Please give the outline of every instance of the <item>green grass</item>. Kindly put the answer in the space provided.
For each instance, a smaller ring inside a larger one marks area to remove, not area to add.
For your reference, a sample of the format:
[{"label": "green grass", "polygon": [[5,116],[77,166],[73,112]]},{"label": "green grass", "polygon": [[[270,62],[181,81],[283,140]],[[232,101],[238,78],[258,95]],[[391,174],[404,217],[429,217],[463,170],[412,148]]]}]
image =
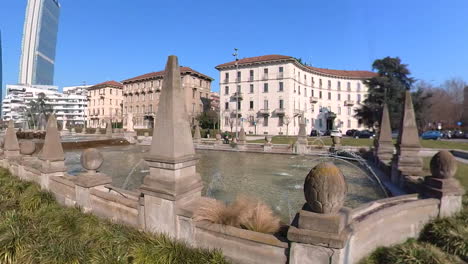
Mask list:
[{"label": "green grass", "polygon": [[[445,141],[439,140],[420,140],[422,148],[450,149],[468,150],[468,142]],[[368,147],[373,146],[373,139],[358,139],[347,137],[343,137],[341,140],[343,146],[358,146]],[[275,136],[271,139],[273,144],[293,144],[297,141],[297,136]],[[309,144],[316,145],[320,145],[322,141],[323,144],[328,146],[332,144],[331,138],[328,136],[324,136],[319,138],[315,137],[308,137]],[[251,143],[263,143],[266,141],[263,139],[262,139],[248,141]],[[396,141],[394,138],[394,144]]]},{"label": "green grass", "polygon": [[36,263],[133,263],[137,264],[150,263],[226,263],[220,251],[210,251],[192,248],[183,243],[175,241],[163,235],[155,235],[139,231],[133,228],[103,220],[89,214],[85,214],[76,208],[64,208],[58,205],[50,193],[41,191],[36,184],[21,181],[11,176],[9,172],[0,168],[0,264],[19,263],[23,264]]}]

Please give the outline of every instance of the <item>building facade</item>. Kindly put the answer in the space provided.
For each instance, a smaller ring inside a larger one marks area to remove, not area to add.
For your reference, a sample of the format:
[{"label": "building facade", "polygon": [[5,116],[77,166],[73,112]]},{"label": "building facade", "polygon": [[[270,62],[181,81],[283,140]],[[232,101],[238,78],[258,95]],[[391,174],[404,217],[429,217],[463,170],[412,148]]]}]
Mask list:
[{"label": "building facade", "polygon": [[[159,98],[164,76],[164,71],[159,71],[146,74],[131,78],[123,81],[123,103],[124,125],[127,119],[126,116],[131,113],[133,116],[134,128],[152,128],[154,123],[154,119],[157,113]],[[200,73],[188,67],[180,67],[182,85],[186,92],[185,103],[192,125],[197,115],[203,111],[203,99],[210,99],[212,77]]]},{"label": "building facade", "polygon": [[360,129],[358,121],[354,116],[354,109],[360,106],[367,95],[367,87],[363,84],[366,79],[373,77],[375,73],[368,71],[349,71],[324,69],[303,65],[293,57],[280,55],[268,55],[237,60],[237,67],[235,61],[226,63],[216,66],[220,73],[220,102],[221,130],[234,131],[243,127],[247,133],[254,134],[287,135],[297,135],[299,128],[299,118],[305,118],[307,132],[314,130],[324,131],[331,130],[333,124],[344,133],[347,129]]},{"label": "building facade", "polygon": [[60,10],[60,5],[57,0],[29,0],[27,6],[25,17],[22,45],[22,51],[20,63],[19,78],[19,84],[28,85],[53,85],[56,47]]},{"label": "building facade", "polygon": [[122,122],[123,91],[122,90],[123,86],[120,82],[112,81],[108,81],[90,87],[88,88],[87,121],[87,127],[94,128],[105,128],[109,119],[113,123],[118,122]]},{"label": "building facade", "polygon": [[220,98],[219,93],[215,92],[211,92],[210,97],[211,101],[210,102],[210,109],[219,113],[220,107]]},{"label": "building facade", "polygon": [[69,125],[84,125],[85,119],[85,108],[87,103],[86,95],[72,92],[62,93],[58,91],[58,87],[54,86],[30,85],[7,85],[6,90],[6,94],[2,104],[2,117],[4,121],[13,120],[17,126],[21,126],[26,129],[27,115],[31,116],[29,104],[30,102],[39,98],[39,94],[42,93],[45,95],[45,104],[50,107],[52,111],[56,116],[58,121],[62,124],[66,123]]}]

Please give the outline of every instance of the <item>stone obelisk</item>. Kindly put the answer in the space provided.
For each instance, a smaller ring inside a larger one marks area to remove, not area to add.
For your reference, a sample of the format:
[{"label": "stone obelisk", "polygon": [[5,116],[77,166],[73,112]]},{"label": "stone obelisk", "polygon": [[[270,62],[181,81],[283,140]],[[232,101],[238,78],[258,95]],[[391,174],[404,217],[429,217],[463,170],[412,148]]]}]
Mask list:
[{"label": "stone obelisk", "polygon": [[173,237],[178,237],[176,210],[184,205],[192,202],[201,196],[202,184],[201,177],[196,172],[196,164],[197,160],[195,153],[188,116],[185,104],[185,93],[181,83],[179,63],[176,56],[169,56],[166,66],[163,85],[160,97],[159,106],[149,154],[145,158],[150,168],[149,175],[145,176],[141,190],[144,195],[146,230],[168,234]]}]

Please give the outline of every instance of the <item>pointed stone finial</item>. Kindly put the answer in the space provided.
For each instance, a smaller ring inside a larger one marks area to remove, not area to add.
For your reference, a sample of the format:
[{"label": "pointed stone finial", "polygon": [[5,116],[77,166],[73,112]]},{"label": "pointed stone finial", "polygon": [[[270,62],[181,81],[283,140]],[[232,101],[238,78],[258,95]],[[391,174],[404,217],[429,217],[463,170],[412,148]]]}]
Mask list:
[{"label": "pointed stone finial", "polygon": [[201,138],[200,128],[198,124],[197,125],[196,123],[195,128],[193,139],[196,140],[202,139]]},{"label": "pointed stone finial", "polygon": [[16,133],[13,120],[9,120],[8,125],[6,132],[4,144],[4,150],[7,151],[18,151],[18,153],[20,149]]},{"label": "pointed stone finial", "polygon": [[298,143],[303,144],[307,144],[307,140],[306,125],[303,118],[300,118],[299,123]]},{"label": "pointed stone finial", "polygon": [[239,133],[239,142],[244,143],[246,142],[246,133],[243,127],[242,127]]},{"label": "pointed stone finial", "polygon": [[393,156],[394,148],[392,140],[390,120],[388,108],[387,104],[385,102],[383,109],[382,116],[380,124],[380,129],[377,141],[377,156],[382,163],[389,165],[391,161]]},{"label": "pointed stone finial", "polygon": [[398,145],[400,146],[417,148],[421,147],[419,139],[419,136],[416,122],[416,118],[413,105],[411,94],[409,90],[406,90],[405,95],[405,102],[403,111],[403,115],[400,126],[400,132],[398,140]]},{"label": "pointed stone finial", "polygon": [[55,161],[62,161],[65,159],[60,136],[57,125],[57,121],[55,115],[56,114],[51,114],[49,118],[47,123],[46,134],[43,147],[41,152],[38,158],[42,160]]},{"label": "pointed stone finial", "polygon": [[181,84],[180,70],[177,57],[172,55],[168,59],[166,66],[163,84],[159,100],[158,114],[156,118],[151,147],[149,152],[148,159],[153,160],[178,161],[195,159],[195,154],[185,101],[185,92]]},{"label": "pointed stone finial", "polygon": [[107,122],[106,131],[106,135],[108,136],[112,136],[112,124],[110,118]]}]

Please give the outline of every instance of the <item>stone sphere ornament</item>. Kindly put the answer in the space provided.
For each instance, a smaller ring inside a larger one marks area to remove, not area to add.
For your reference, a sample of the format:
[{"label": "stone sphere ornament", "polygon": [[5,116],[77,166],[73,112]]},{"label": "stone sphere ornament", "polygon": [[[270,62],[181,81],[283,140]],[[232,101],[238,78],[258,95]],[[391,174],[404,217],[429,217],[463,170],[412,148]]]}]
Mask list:
[{"label": "stone sphere ornament", "polygon": [[23,155],[31,155],[35,152],[36,148],[36,146],[35,142],[31,141],[22,141],[19,143],[20,147],[20,153]]},{"label": "stone sphere ornament", "polygon": [[81,164],[86,170],[91,171],[95,171],[100,168],[103,162],[103,157],[101,153],[101,152],[94,148],[91,148],[87,149],[82,152],[80,160]]},{"label": "stone sphere ornament", "polygon": [[456,173],[457,169],[457,162],[451,153],[445,150],[441,150],[443,151],[439,151],[436,155],[434,155],[430,162],[430,168],[432,176],[437,177],[435,178],[446,179],[453,178]]},{"label": "stone sphere ornament", "polygon": [[218,134],[216,134],[216,140],[221,140],[221,136],[218,132]]},{"label": "stone sphere ornament", "polygon": [[347,192],[347,186],[343,175],[340,169],[331,162],[324,162],[317,165],[310,171],[305,180],[304,187],[304,192],[306,201],[312,211],[313,212],[323,214],[333,214],[338,212],[343,206]]}]

